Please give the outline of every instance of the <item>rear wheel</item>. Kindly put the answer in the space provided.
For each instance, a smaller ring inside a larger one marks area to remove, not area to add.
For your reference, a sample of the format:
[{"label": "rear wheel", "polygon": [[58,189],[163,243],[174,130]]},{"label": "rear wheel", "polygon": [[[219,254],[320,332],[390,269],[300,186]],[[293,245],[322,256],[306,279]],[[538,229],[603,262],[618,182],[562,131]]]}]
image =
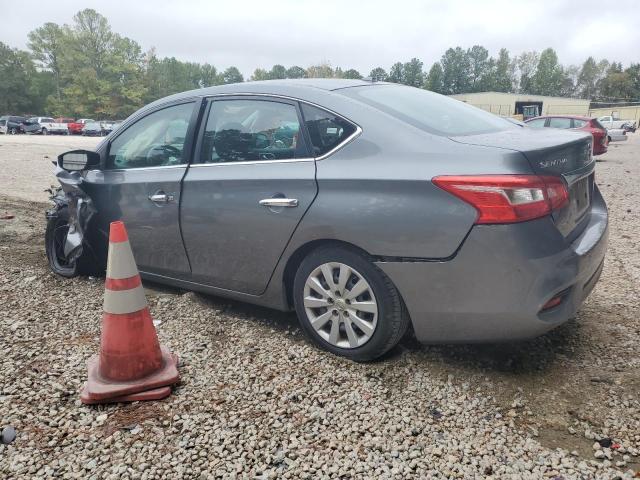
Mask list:
[{"label": "rear wheel", "polygon": [[315,344],[335,354],[347,357],[356,361],[370,361],[382,355],[397,344],[407,330],[408,318],[398,291],[387,276],[373,264],[370,258],[356,250],[344,247],[328,246],[314,251],[305,258],[298,269],[294,281],[294,303],[302,328]]},{"label": "rear wheel", "polygon": [[42,135],[48,135],[48,132],[46,128],[42,128],[42,132],[41,130]]}]

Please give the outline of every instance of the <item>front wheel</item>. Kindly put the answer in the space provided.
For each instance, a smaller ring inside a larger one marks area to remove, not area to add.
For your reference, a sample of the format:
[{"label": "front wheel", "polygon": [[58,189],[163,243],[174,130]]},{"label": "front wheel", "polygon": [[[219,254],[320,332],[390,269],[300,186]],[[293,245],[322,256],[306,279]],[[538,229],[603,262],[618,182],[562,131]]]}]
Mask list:
[{"label": "front wheel", "polygon": [[100,271],[96,266],[96,262],[85,247],[79,257],[73,260],[68,260],[64,253],[64,248],[67,234],[69,230],[69,214],[68,207],[62,206],[57,211],[57,216],[48,218],[45,236],[45,247],[46,253],[51,270],[55,273],[63,277],[70,278],[80,275],[87,274],[96,274]]},{"label": "front wheel", "polygon": [[41,132],[43,136],[44,135],[48,135],[48,132],[46,128],[43,128]]},{"label": "front wheel", "polygon": [[370,361],[384,354],[398,343],[406,331],[409,320],[399,293],[389,278],[364,254],[354,249],[338,246],[327,246],[315,250],[303,260],[295,276],[293,292],[295,308],[303,330],[316,345],[333,353],[358,361]]}]

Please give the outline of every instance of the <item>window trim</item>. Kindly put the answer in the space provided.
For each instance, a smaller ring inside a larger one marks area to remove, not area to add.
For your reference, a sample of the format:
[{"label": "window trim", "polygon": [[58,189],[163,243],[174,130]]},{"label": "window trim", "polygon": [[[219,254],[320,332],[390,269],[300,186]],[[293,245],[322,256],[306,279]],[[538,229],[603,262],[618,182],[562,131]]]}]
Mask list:
[{"label": "window trim", "polygon": [[[196,124],[198,123],[202,106],[202,97],[183,99],[177,101],[164,103],[155,108],[133,118],[131,120],[122,131],[119,131],[115,137],[109,139],[105,153],[104,161],[99,170],[106,172],[122,172],[139,171],[153,169],[180,168],[185,168],[190,164],[189,157],[184,158],[186,150],[190,151],[189,155],[193,156],[193,143]],[[113,141],[128,131],[131,127],[150,115],[169,108],[192,103],[193,105],[192,113],[190,118],[183,149],[183,162],[176,165],[166,165],[147,167],[121,168],[109,168],[109,156]]]},{"label": "window trim", "polygon": [[[329,157],[357,138],[363,131],[359,124],[344,116],[328,108],[310,101],[285,95],[260,93],[221,93],[219,94],[214,94],[203,97],[205,100],[214,99],[217,97],[263,97],[281,99],[299,103],[303,103],[314,107],[341,118],[355,126],[355,131],[349,136],[331,150],[320,156],[311,156],[307,158],[280,160],[268,160],[243,162],[217,163],[204,164],[200,163],[192,163],[191,166],[234,165],[243,164],[247,165],[261,163],[280,163],[296,161],[321,161]],[[308,144],[309,135],[304,121],[300,129],[304,130],[305,140]],[[198,154],[203,131],[201,128],[198,134],[197,151]],[[298,108],[301,115],[301,108]]]},{"label": "window trim", "polygon": [[[285,159],[261,160],[255,160],[232,162],[219,162],[203,163],[199,161],[201,156],[202,144],[207,123],[211,109],[216,100],[216,97],[232,97],[222,99],[227,101],[240,100],[251,100],[245,97],[273,97],[286,101],[282,102],[273,102],[289,105],[294,107],[300,123],[300,131],[302,134],[305,148],[307,155],[310,152],[308,135],[304,126],[303,118],[299,103],[296,99],[273,95],[249,94],[219,94],[203,97],[204,107],[203,112],[198,129],[194,152],[188,168],[198,168],[214,166],[248,165],[261,164],[285,163],[314,161],[313,157],[306,156],[297,158]],[[268,100],[258,99],[258,101],[274,101]],[[243,97],[241,98],[232,98],[234,97]]]}]

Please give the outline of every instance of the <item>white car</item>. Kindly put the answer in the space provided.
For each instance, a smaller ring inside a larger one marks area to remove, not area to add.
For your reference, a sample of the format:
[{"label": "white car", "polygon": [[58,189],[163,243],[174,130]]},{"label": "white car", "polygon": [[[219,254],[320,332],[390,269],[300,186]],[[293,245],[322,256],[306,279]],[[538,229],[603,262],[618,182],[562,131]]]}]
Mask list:
[{"label": "white car", "polygon": [[26,133],[39,133],[43,135],[52,134],[68,134],[68,129],[67,124],[55,122],[53,118],[49,117],[33,117],[28,119],[23,128]]},{"label": "white car", "polygon": [[625,141],[629,139],[628,138],[626,130],[619,128],[616,128],[612,129],[608,129],[607,131],[608,141],[611,142]]}]

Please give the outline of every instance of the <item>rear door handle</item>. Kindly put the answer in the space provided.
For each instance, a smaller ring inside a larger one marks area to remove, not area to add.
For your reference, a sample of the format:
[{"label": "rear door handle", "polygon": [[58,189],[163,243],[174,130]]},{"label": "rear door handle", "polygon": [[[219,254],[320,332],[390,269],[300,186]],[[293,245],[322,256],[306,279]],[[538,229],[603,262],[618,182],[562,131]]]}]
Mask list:
[{"label": "rear door handle", "polygon": [[269,198],[267,199],[263,199],[259,201],[259,205],[270,207],[298,207],[298,199],[282,198]]}]

